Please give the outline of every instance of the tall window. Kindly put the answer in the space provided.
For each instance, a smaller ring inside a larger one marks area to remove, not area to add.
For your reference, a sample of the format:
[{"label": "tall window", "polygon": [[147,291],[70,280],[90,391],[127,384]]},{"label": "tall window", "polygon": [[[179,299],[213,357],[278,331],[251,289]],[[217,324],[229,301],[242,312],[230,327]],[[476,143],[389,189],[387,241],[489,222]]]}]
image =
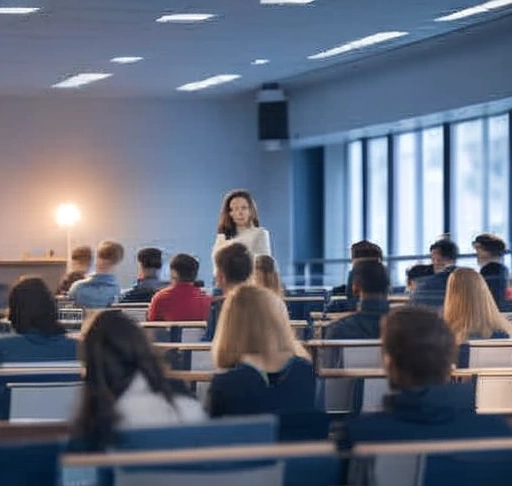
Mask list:
[{"label": "tall window", "polygon": [[369,140],[368,145],[368,212],[367,216],[368,226],[368,238],[382,247],[384,254],[388,254],[387,243],[388,211],[388,174],[387,157],[388,153],[387,138],[383,137]]},{"label": "tall window", "polygon": [[[499,235],[507,241],[509,233],[509,206],[508,202],[509,186],[509,142],[508,138],[509,130],[509,126],[508,115],[495,116],[488,119],[488,181],[489,187],[488,191],[487,226],[488,231]],[[508,242],[509,246],[512,242]]]},{"label": "tall window", "polygon": [[499,235],[507,241],[509,229],[509,209],[508,205],[509,183],[509,163],[508,116],[504,115],[455,124],[453,128],[454,141],[453,148],[453,170],[454,188],[453,192],[454,236],[463,252],[472,252],[471,242],[478,233],[491,232]]},{"label": "tall window", "polygon": [[452,170],[453,178],[452,197],[453,219],[453,237],[462,252],[472,252],[471,244],[475,236],[484,230],[485,226],[484,213],[484,183],[485,179],[484,126],[483,118],[453,125],[453,135]]},{"label": "tall window", "polygon": [[349,211],[348,216],[348,247],[353,243],[363,238],[363,192],[362,169],[362,145],[361,141],[350,142],[348,148],[348,164],[347,171],[348,175],[347,179],[349,183],[347,189],[348,192],[347,197]]},{"label": "tall window", "polygon": [[422,210],[419,224],[422,230],[420,238],[421,244],[418,250],[422,253],[428,253],[430,245],[440,237],[443,232],[444,220],[443,221],[444,213],[443,209],[444,204],[443,186],[444,182],[443,169],[444,161],[443,127],[439,126],[423,130],[421,133],[421,178]]},{"label": "tall window", "polygon": [[[421,231],[421,223],[419,219],[420,187],[418,183],[418,160],[417,133],[405,133],[395,137],[395,159],[394,164],[395,188],[394,242],[394,255],[412,255],[421,250],[418,246],[418,238]],[[406,261],[392,265],[395,283],[404,283],[406,269],[411,266],[412,262]]]}]

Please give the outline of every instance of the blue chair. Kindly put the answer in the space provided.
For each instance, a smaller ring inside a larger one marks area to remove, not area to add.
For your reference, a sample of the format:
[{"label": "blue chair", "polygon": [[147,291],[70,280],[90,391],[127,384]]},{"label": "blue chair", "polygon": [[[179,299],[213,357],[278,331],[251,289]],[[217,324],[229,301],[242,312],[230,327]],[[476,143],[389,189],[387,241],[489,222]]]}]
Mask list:
[{"label": "blue chair", "polygon": [[0,484],[3,486],[54,486],[57,484],[58,472],[58,461],[59,455],[64,451],[64,443],[60,441],[20,443],[16,442],[5,444],[0,444]]},{"label": "blue chair", "polygon": [[171,449],[214,446],[238,444],[250,444],[273,443],[278,439],[278,418],[272,415],[254,416],[216,419],[189,425],[178,425],[164,428],[146,429],[124,431],[118,434],[116,449],[121,450],[164,449]]},{"label": "blue chair", "polygon": [[10,409],[12,385],[26,383],[24,384],[65,383],[75,383],[81,381],[80,371],[71,369],[65,372],[52,372],[46,370],[42,372],[21,372],[17,369],[9,370],[9,368],[1,369],[0,378],[0,420],[8,420],[10,415]]}]

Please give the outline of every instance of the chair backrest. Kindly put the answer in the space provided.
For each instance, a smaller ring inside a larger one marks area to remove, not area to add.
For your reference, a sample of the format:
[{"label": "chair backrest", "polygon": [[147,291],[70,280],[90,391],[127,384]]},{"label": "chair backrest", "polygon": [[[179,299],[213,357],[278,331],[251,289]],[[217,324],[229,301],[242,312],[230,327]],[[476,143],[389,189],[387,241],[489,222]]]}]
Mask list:
[{"label": "chair backrest", "polygon": [[9,419],[11,404],[11,386],[6,386],[26,383],[40,385],[46,383],[78,383],[81,379],[81,373],[79,369],[75,367],[50,367],[46,368],[25,366],[18,368],[0,368],[0,420],[5,420]]},{"label": "chair backrest", "polygon": [[170,449],[200,447],[223,445],[242,444],[273,443],[277,440],[279,423],[277,417],[272,415],[253,416],[217,419],[189,425],[177,425],[172,427],[123,431],[119,435],[117,448],[121,450],[162,449]]},{"label": "chair backrest", "polygon": [[382,365],[381,343],[371,344],[373,345],[352,347],[348,346],[343,348],[343,368],[380,368]]},{"label": "chair backrest", "polygon": [[57,382],[53,383],[8,383],[7,387],[10,396],[9,405],[9,421],[63,421],[71,419],[76,408],[82,386],[81,382]]},{"label": "chair backrest", "polygon": [[[235,447],[200,448],[149,452],[94,454],[70,454],[62,456],[61,461],[65,468],[80,467],[123,467],[126,474],[151,471],[165,476],[169,471],[205,472],[242,468],[266,466],[269,461],[283,463],[285,468],[283,485],[288,486],[330,486],[341,483],[342,464],[335,450],[334,442],[317,442],[291,444],[239,445]],[[235,484],[246,484],[243,474]],[[167,476],[166,484],[173,484]],[[130,484],[156,484],[140,482]],[[251,483],[263,486],[267,483]],[[275,476],[268,476],[269,480]],[[155,480],[156,475],[150,479]]]},{"label": "chair backrest", "polygon": [[512,367],[512,340],[505,340],[495,339],[493,340],[479,341],[477,340],[469,342],[469,361],[468,366],[471,368],[498,367]]},{"label": "chair backrest", "polygon": [[512,439],[508,438],[498,439],[478,439],[384,443],[377,444],[362,443],[353,449],[354,458],[351,462],[350,483],[363,485],[370,484],[377,486],[390,484],[404,486],[500,486],[509,483],[509,479],[512,475]]},{"label": "chair backrest", "polygon": [[510,376],[495,376],[483,374],[475,376],[476,384],[476,393],[475,400],[477,413],[512,413],[512,369]]},{"label": "chair backrest", "polygon": [[161,468],[145,468],[141,469],[127,468],[115,468],[115,486],[138,486],[142,485],[161,486],[241,486],[282,486],[284,479],[284,463],[280,461],[266,461],[262,464],[249,461],[247,464],[228,463],[221,466],[217,465],[213,469],[197,467],[188,470]]},{"label": "chair backrest", "polygon": [[58,458],[60,454],[64,449],[64,441],[60,440],[50,441],[38,441],[22,442],[16,441],[12,442],[0,443],[0,484],[3,486],[34,485],[41,486],[56,486],[58,477]]}]

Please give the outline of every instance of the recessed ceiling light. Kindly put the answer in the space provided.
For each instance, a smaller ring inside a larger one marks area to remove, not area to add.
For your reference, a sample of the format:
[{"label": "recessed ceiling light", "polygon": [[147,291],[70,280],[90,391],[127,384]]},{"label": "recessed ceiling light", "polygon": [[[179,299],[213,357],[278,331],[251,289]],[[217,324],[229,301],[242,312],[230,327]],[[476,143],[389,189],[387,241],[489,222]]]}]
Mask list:
[{"label": "recessed ceiling light", "polygon": [[240,75],[234,74],[223,74],[207,78],[203,80],[195,82],[188,83],[178,87],[177,90],[182,91],[194,91],[204,89],[217,85],[233,81],[241,77]]},{"label": "recessed ceiling light", "polygon": [[22,15],[34,13],[40,10],[40,8],[38,7],[1,7],[0,10],[0,14],[13,15]]},{"label": "recessed ceiling light", "polygon": [[172,22],[179,23],[190,23],[201,22],[212,19],[217,15],[213,14],[194,13],[196,14],[188,13],[183,14],[173,14],[163,15],[156,19],[156,22],[163,23],[168,23]]},{"label": "recessed ceiling light", "polygon": [[263,5],[285,5],[289,4],[298,5],[303,5],[308,4],[313,2],[315,0],[260,0],[260,4]]},{"label": "recessed ceiling light", "polygon": [[408,35],[408,32],[396,31],[392,31],[388,32],[381,32],[359,39],[341,45],[318,53],[307,57],[309,59],[314,60],[327,58],[342,54],[353,50],[360,49],[407,35]]},{"label": "recessed ceiling light", "polygon": [[110,59],[110,62],[120,64],[130,64],[138,62],[144,59],[143,57],[131,56],[124,56],[119,57],[115,57]]},{"label": "recessed ceiling light", "polygon": [[261,59],[256,59],[250,62],[252,63],[249,64],[257,66],[258,65],[264,65],[269,63],[270,61],[267,59],[259,58]]},{"label": "recessed ceiling light", "polygon": [[77,88],[87,84],[107,78],[113,75],[110,73],[81,73],[70,77],[56,84],[52,85],[52,88]]},{"label": "recessed ceiling light", "polygon": [[439,17],[433,20],[438,22],[451,21],[457,20],[484,13],[500,8],[507,6],[512,5],[512,0],[493,0],[480,4],[452,13],[448,15]]}]

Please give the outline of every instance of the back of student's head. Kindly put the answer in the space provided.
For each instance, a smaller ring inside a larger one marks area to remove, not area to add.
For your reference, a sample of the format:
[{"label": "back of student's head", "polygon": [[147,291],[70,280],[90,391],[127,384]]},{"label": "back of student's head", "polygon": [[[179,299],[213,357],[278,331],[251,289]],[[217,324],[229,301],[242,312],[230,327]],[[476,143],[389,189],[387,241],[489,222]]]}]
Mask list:
[{"label": "back of student's head", "polygon": [[425,277],[430,276],[434,274],[434,270],[432,265],[420,264],[416,264],[411,267],[406,271],[407,279],[407,283],[409,284]]},{"label": "back of student's head", "polygon": [[486,252],[493,257],[500,257],[504,254],[506,249],[506,245],[504,241],[499,237],[495,235],[487,233],[483,233],[476,237],[472,244],[475,249],[481,249]]},{"label": "back of student's head", "polygon": [[383,257],[382,249],[378,245],[367,240],[362,240],[355,243],[351,246],[351,260],[366,259],[373,259],[381,261]]},{"label": "back of student's head", "polygon": [[35,332],[48,336],[60,334],[65,332],[64,328],[58,323],[58,315],[56,302],[52,293],[42,279],[37,277],[30,277],[21,279],[12,289],[9,296],[9,317],[13,327],[17,333],[22,334]]},{"label": "back of student's head", "polygon": [[196,280],[199,268],[199,261],[191,255],[181,253],[174,256],[170,262],[170,266],[171,274],[175,276],[177,281],[184,282],[193,282]]},{"label": "back of student's head", "polygon": [[214,259],[217,270],[221,271],[228,284],[236,284],[245,282],[250,276],[253,270],[253,256],[247,247],[241,243],[236,242],[227,245],[218,250],[215,254]]},{"label": "back of student's head", "polygon": [[254,262],[254,284],[270,289],[279,295],[282,295],[282,287],[278,272],[276,267],[276,263],[272,256],[268,255],[256,255]]},{"label": "back of student's head", "polygon": [[374,260],[363,260],[354,264],[352,275],[352,279],[353,288],[358,292],[363,292],[369,294],[376,294],[387,295],[389,288],[389,279],[386,267],[378,261]]},{"label": "back of student's head", "polygon": [[96,252],[96,256],[98,260],[101,260],[113,266],[119,264],[122,260],[124,256],[124,249],[122,245],[116,242],[107,240],[101,242],[98,246]]},{"label": "back of student's head", "polygon": [[149,248],[144,248],[138,251],[137,255],[137,259],[143,269],[154,269],[159,270],[162,266],[162,253],[161,249],[148,247]]},{"label": "back of student's head", "polygon": [[455,357],[455,340],[447,325],[437,313],[426,308],[411,306],[404,306],[393,310],[384,318],[381,327],[381,334],[384,358],[391,386],[400,389],[404,389],[419,386],[425,386],[446,383]]},{"label": "back of student's head", "polygon": [[289,352],[293,354],[303,354],[304,352],[296,340],[289,322],[288,312],[283,300],[270,290],[252,285],[242,284],[229,293],[222,307],[212,347],[213,358],[217,367],[224,368],[232,367],[239,363],[243,354],[256,354],[266,358],[270,358],[281,352]]},{"label": "back of student's head", "polygon": [[71,257],[72,261],[77,263],[85,267],[90,267],[91,265],[93,254],[91,247],[85,245],[81,246],[75,247],[72,251]]},{"label": "back of student's head", "polygon": [[86,369],[81,407],[77,418],[76,425],[78,435],[98,445],[105,445],[112,440],[116,423],[119,419],[115,409],[116,400],[127,390],[135,376],[139,374],[144,378],[153,392],[162,394],[171,402],[173,396],[163,373],[163,369],[155,353],[142,328],[126,314],[119,310],[107,310],[98,313],[88,322],[84,323],[85,331],[81,352]]},{"label": "back of student's head", "polygon": [[437,251],[441,257],[447,260],[455,261],[458,257],[459,251],[457,244],[449,239],[445,238],[435,241],[430,247],[430,251]]}]

